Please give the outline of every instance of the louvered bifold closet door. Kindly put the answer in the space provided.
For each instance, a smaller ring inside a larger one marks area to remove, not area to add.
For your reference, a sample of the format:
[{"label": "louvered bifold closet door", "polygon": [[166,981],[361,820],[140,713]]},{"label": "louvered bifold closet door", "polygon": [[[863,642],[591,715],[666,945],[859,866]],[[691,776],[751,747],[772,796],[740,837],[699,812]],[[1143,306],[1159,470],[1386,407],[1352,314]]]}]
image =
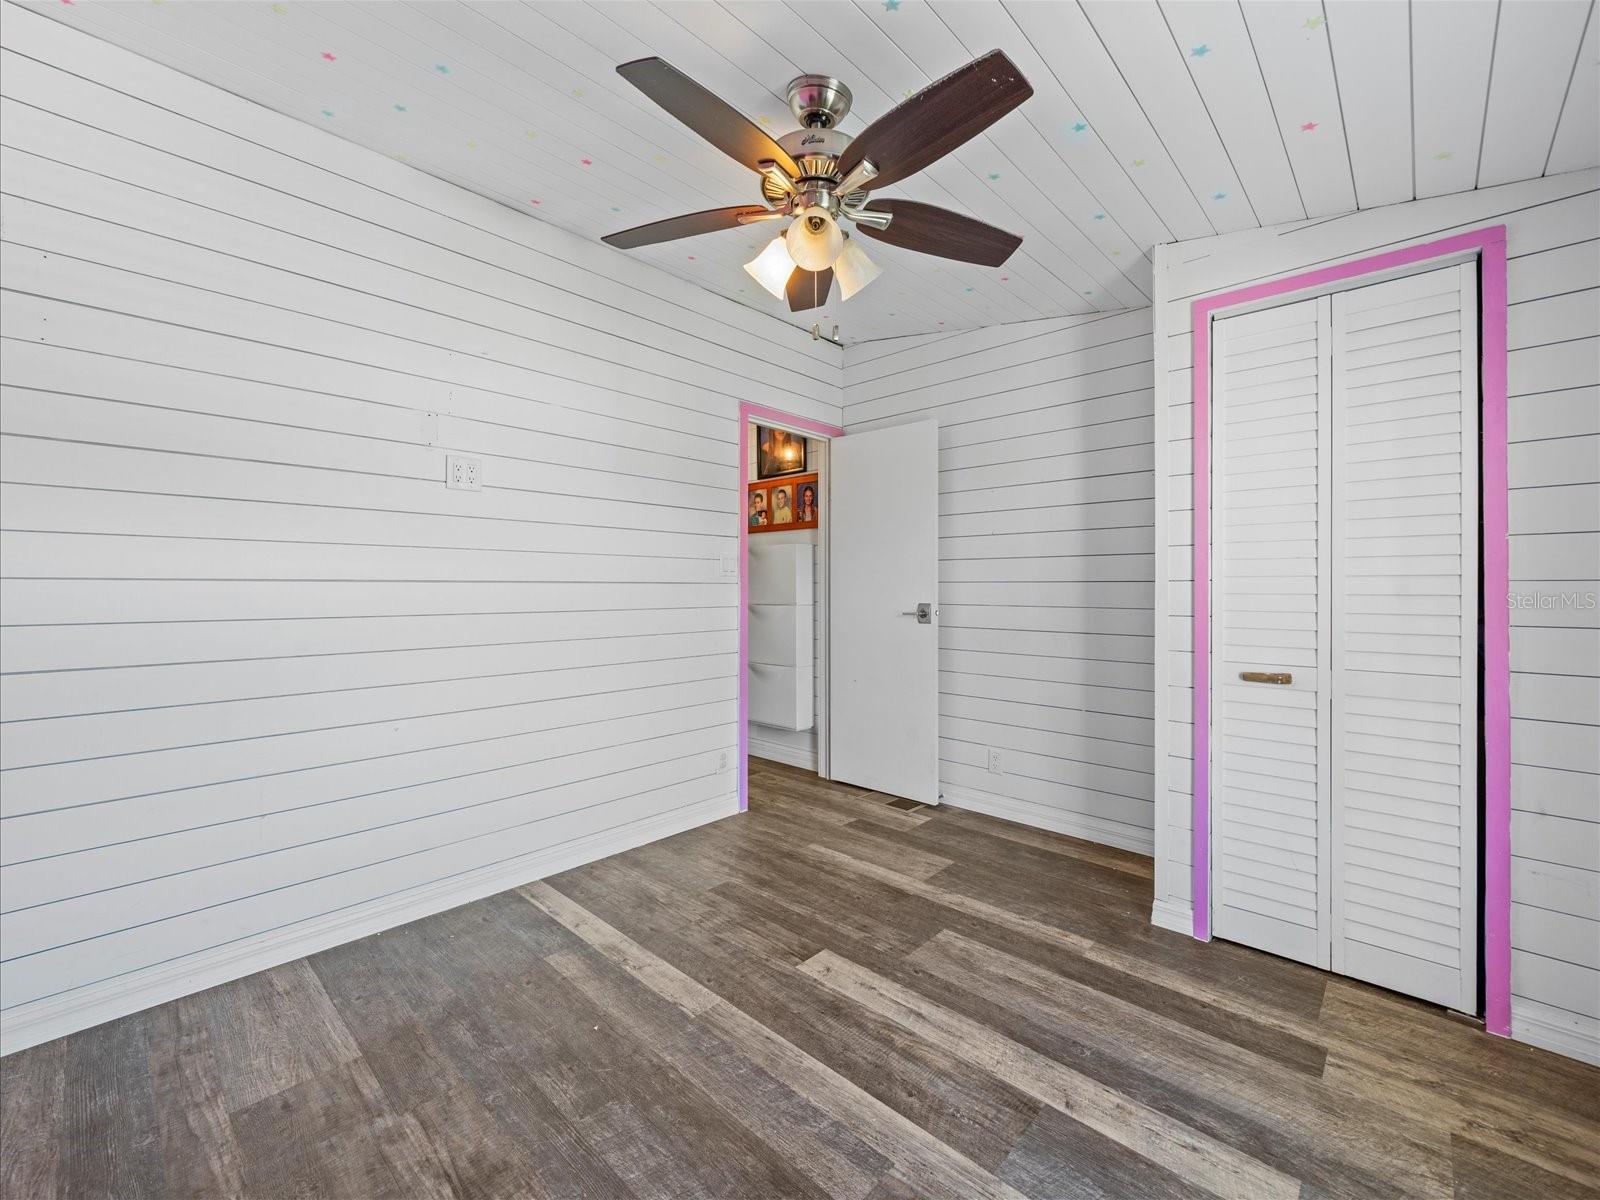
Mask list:
[{"label": "louvered bifold closet door", "polygon": [[1475,268],[1470,263],[1346,292],[1333,297],[1333,432],[1335,465],[1332,514],[1333,970],[1468,1012],[1476,1007],[1477,772],[1478,366]]},{"label": "louvered bifold closet door", "polygon": [[[1329,966],[1328,821],[1327,612],[1329,439],[1328,301],[1323,298],[1219,320],[1214,324],[1212,643],[1213,719],[1211,742],[1213,929],[1217,935],[1322,967]],[[1288,683],[1250,682],[1240,677],[1250,673],[1289,677]]]}]

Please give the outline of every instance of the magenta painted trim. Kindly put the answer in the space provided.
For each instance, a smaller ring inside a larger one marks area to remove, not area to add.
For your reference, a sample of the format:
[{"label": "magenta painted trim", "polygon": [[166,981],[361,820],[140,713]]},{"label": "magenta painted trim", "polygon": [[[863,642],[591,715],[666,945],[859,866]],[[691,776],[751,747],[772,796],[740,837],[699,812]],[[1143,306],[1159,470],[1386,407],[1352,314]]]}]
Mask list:
[{"label": "magenta painted trim", "polygon": [[737,734],[738,810],[743,812],[748,810],[748,602],[749,586],[747,566],[748,534],[746,499],[749,476],[748,427],[752,421],[766,422],[799,432],[830,438],[845,436],[842,428],[750,403],[740,403],[737,438],[739,484],[736,505],[739,531],[738,540],[739,607],[738,618],[738,730]]},{"label": "magenta painted trim", "polygon": [[1212,319],[1224,310],[1463,253],[1476,253],[1480,262],[1481,443],[1484,726],[1484,933],[1485,1023],[1489,1033],[1510,1035],[1510,815],[1509,584],[1507,438],[1506,227],[1498,225],[1205,297],[1192,304],[1192,338],[1194,582],[1192,888],[1194,937],[1210,939],[1210,797],[1209,793],[1210,663],[1210,336]]}]

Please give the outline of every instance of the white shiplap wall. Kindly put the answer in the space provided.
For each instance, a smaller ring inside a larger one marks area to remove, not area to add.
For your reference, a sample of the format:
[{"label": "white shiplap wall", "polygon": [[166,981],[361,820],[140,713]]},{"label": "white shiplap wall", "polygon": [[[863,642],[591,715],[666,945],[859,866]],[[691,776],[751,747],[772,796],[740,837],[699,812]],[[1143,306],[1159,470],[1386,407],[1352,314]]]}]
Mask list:
[{"label": "white shiplap wall", "polygon": [[[737,403],[755,393],[807,417],[838,421],[839,351],[647,266],[24,10],[3,4],[4,347],[3,856],[0,890],[5,1050],[28,1044],[734,811],[737,588],[717,564],[737,545]],[[486,485],[477,495],[443,488],[446,452],[480,456]],[[786,380],[816,380],[804,395],[782,392]]]},{"label": "white shiplap wall", "polygon": [[1157,525],[1156,922],[1187,931],[1190,922],[1191,606],[1192,561],[1189,312],[1193,299],[1240,285],[1499,222],[1508,228],[1510,508],[1512,593],[1512,1004],[1514,1037],[1600,1062],[1600,609],[1600,358],[1600,174],[1584,171],[1317,221],[1162,247],[1157,254],[1156,356],[1162,403],[1157,406]]},{"label": "white shiplap wall", "polygon": [[[846,354],[844,422],[847,432],[927,417],[940,425],[940,747],[942,791],[948,802],[1145,853],[1152,847],[1152,377],[1150,311],[1029,322],[951,335],[928,335],[852,347]],[[1002,774],[987,772],[988,749],[1002,751]]]}]

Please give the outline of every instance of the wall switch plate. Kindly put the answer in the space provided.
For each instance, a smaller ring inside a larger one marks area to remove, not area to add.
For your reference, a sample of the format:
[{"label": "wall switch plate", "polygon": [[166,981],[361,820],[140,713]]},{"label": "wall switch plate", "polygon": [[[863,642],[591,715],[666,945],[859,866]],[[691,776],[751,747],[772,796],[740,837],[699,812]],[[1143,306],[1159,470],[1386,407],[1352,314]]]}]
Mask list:
[{"label": "wall switch plate", "polygon": [[446,460],[446,488],[455,490],[480,491],[482,486],[482,465],[480,459],[461,455],[447,455]]},{"label": "wall switch plate", "polygon": [[723,579],[737,579],[737,567],[736,554],[722,554],[718,560],[718,574]]},{"label": "wall switch plate", "polygon": [[1003,775],[1002,752],[998,749],[992,748],[988,750],[987,763],[988,774],[996,775]]}]

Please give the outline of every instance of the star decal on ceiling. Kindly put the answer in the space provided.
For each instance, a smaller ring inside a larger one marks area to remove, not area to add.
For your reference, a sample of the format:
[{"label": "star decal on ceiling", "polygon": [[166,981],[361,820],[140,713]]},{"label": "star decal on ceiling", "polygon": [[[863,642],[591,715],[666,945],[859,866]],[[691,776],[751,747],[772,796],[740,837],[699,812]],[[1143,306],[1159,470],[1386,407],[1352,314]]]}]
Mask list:
[{"label": "star decal on ceiling", "polygon": [[321,58],[329,62],[337,61],[337,56],[330,51],[323,51],[321,54]]},{"label": "star decal on ceiling", "polygon": [[1071,126],[1071,132],[1079,134],[1086,132],[1089,128],[1086,122],[1078,121]]},{"label": "star decal on ceiling", "polygon": [[1441,151],[1436,153],[1432,157],[1437,161],[1442,161],[1450,159],[1454,155],[1449,151]]},{"label": "star decal on ceiling", "polygon": [[580,160],[581,164],[586,167],[593,165],[593,160],[586,157]]},{"label": "star decal on ceiling", "polygon": [[1093,216],[1094,221],[1104,221],[1107,215],[1103,212],[1096,212]]},{"label": "star decal on ceiling", "polygon": [[1309,18],[1304,23],[1303,28],[1310,30],[1315,30],[1321,27],[1325,22],[1325,18],[1321,15]]},{"label": "star decal on ceiling", "polygon": [[1137,167],[1142,167],[1146,165],[1147,160],[1143,158],[1137,158],[1132,161],[1132,166]]},{"label": "star decal on ceiling", "polygon": [[1191,48],[1190,53],[1190,57],[1197,58],[1202,58],[1210,53],[1210,47],[1206,44],[1202,43]]},{"label": "star decal on ceiling", "polygon": [[988,176],[989,180],[994,181],[998,181],[1001,177],[1000,173],[996,172],[991,172]]},{"label": "star decal on ceiling", "polygon": [[893,12],[898,10],[900,6],[901,0],[884,0],[884,9],[889,12]]},{"label": "star decal on ceiling", "polygon": [[335,116],[335,114],[332,110],[326,109],[321,109],[321,115],[326,118],[331,118]]},{"label": "star decal on ceiling", "polygon": [[1215,201],[1224,201],[1227,197],[1227,193],[1219,191],[1212,195],[1212,199]]},{"label": "star decal on ceiling", "polygon": [[403,113],[407,112],[409,108],[405,105],[400,103],[394,103],[393,108],[396,112]]},{"label": "star decal on ceiling", "polygon": [[440,63],[435,65],[435,71],[441,74],[451,74],[451,68],[445,64]]},{"label": "star decal on ceiling", "polygon": [[1310,132],[1315,131],[1318,127],[1318,123],[1314,121],[1310,121],[1300,125],[1300,131],[1305,132]]}]

